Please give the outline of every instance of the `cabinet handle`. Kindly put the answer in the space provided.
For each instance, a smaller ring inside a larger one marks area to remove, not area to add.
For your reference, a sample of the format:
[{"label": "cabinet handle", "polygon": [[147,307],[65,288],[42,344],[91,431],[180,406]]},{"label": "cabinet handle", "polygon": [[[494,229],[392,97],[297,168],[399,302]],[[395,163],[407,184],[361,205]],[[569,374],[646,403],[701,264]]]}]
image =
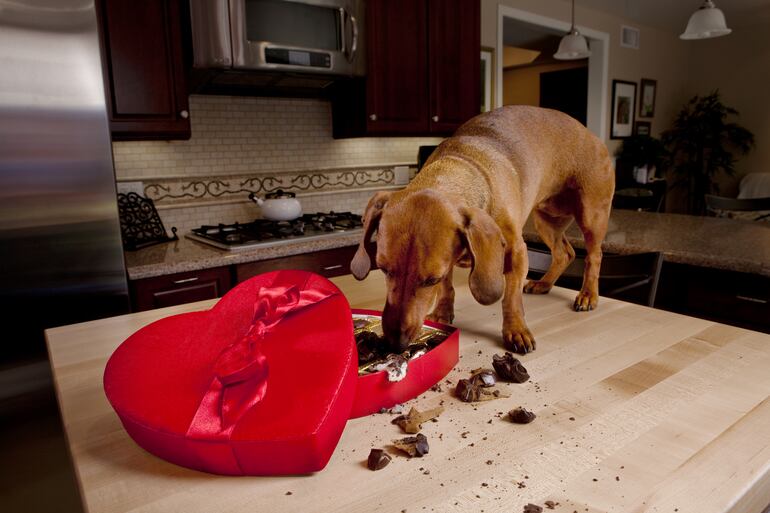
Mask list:
[{"label": "cabinet handle", "polygon": [[371,114],[369,117],[370,120],[372,121],[376,121],[377,119],[377,115],[375,114]]},{"label": "cabinet handle", "polygon": [[186,119],[189,117],[189,112],[186,110],[181,110],[179,114],[181,118]]},{"label": "cabinet handle", "polygon": [[325,271],[329,271],[342,268],[343,266],[342,264],[338,264],[336,265],[329,266],[323,267],[324,272]]},{"label": "cabinet handle", "polygon": [[181,279],[173,281],[174,284],[178,284],[187,283],[191,282],[196,281],[200,278],[198,277],[190,277],[192,278]]},{"label": "cabinet handle", "polygon": [[751,297],[749,296],[736,295],[736,298],[742,300],[755,303],[762,304],[767,304],[768,302],[769,301],[763,299]]},{"label": "cabinet handle", "polygon": [[434,122],[438,122],[440,118],[439,117],[438,115],[434,115],[432,118],[433,123]]}]

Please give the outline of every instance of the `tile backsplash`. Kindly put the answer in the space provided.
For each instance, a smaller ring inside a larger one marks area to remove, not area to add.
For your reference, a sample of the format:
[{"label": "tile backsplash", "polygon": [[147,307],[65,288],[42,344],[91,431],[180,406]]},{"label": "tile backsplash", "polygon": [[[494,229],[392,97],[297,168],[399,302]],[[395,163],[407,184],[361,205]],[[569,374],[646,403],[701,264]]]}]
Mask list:
[{"label": "tile backsplash", "polygon": [[305,212],[334,210],[360,212],[373,192],[380,189],[397,188],[392,167],[399,165],[415,166],[419,145],[438,144],[440,138],[363,138],[335,140],[331,134],[331,106],[324,100],[191,95],[190,99],[191,139],[187,141],[149,141],[112,143],[118,187],[136,187],[140,181],[145,194],[153,199],[167,228],[174,225],[183,233],[200,224],[251,220],[258,216],[259,208],[247,200],[249,191],[261,194],[280,188],[296,191]]}]

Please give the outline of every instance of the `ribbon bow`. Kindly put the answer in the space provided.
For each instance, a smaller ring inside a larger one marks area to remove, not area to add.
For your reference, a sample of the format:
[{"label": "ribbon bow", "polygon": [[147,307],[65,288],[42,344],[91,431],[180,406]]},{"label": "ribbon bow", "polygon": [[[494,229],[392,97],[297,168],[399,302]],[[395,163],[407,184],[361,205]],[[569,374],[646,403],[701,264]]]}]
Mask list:
[{"label": "ribbon bow", "polygon": [[300,291],[297,285],[263,287],[257,292],[252,323],[248,330],[239,340],[223,349],[214,363],[214,377],[202,399],[187,431],[187,435],[196,438],[229,438],[238,422],[244,414],[265,397],[268,383],[268,362],[260,347],[260,343],[272,329],[282,321],[288,314],[304,309],[332,296],[335,292],[309,289]]}]

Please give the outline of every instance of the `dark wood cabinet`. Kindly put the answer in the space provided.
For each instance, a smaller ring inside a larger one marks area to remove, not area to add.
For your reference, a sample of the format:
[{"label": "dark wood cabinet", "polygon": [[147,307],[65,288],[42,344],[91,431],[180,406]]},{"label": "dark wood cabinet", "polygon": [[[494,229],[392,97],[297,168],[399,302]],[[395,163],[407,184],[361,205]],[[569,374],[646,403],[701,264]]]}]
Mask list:
[{"label": "dark wood cabinet", "polygon": [[231,288],[232,280],[230,266],[222,267],[155,277],[137,280],[130,282],[133,311],[141,311],[171,306],[220,297]]},{"label": "dark wood cabinet", "polygon": [[[236,282],[240,282],[262,273],[277,270],[284,270],[291,269],[311,271],[327,278],[350,274],[350,263],[357,249],[357,246],[348,246],[339,248],[297,255],[247,263],[237,265],[234,272]],[[373,255],[376,250],[369,252]]]},{"label": "dark wood cabinet", "polygon": [[367,79],[340,83],[332,96],[333,132],[336,138],[370,135],[449,135],[464,122],[480,112],[480,0],[370,0],[367,4]]},{"label": "dark wood cabinet", "polygon": [[182,46],[180,2],[173,0],[141,1],[121,0],[99,0],[97,4],[100,23],[103,66],[110,128],[114,140],[161,139],[190,139],[190,128],[188,98],[184,70]]}]

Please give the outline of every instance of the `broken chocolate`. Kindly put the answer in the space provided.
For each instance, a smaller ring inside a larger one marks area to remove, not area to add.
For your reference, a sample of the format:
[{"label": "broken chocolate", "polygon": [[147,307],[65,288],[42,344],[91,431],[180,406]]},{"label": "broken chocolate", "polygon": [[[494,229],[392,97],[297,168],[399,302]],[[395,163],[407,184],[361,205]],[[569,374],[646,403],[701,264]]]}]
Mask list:
[{"label": "broken chocolate", "polygon": [[493,355],[493,366],[499,377],[506,381],[517,383],[522,383],[528,380],[530,377],[526,369],[516,357],[510,352],[506,351],[503,356],[497,355]]},{"label": "broken chocolate", "polygon": [[423,434],[419,433],[416,436],[408,437],[401,439],[393,440],[393,445],[398,449],[406,453],[411,457],[421,457],[429,452],[429,447],[427,439]]},{"label": "broken chocolate", "polygon": [[543,508],[537,505],[530,503],[526,505],[525,504],[523,511],[523,513],[542,513],[543,509]]},{"label": "broken chocolate", "polygon": [[412,406],[408,414],[399,416],[392,420],[392,423],[400,426],[406,433],[413,434],[418,433],[421,429],[423,423],[436,418],[444,411],[444,407],[440,406],[439,407],[421,412]]},{"label": "broken chocolate", "polygon": [[388,381],[392,382],[396,382],[400,381],[406,377],[408,368],[408,361],[403,355],[393,354],[387,356],[386,361],[373,366],[373,371],[386,371],[388,376]]},{"label": "broken chocolate", "polygon": [[482,387],[493,387],[496,383],[496,379],[493,370],[489,369],[475,369],[471,377],[471,381]]},{"label": "broken chocolate", "polygon": [[373,471],[380,470],[389,464],[392,458],[382,449],[371,449],[370,453],[368,457],[367,464],[368,468]]},{"label": "broken chocolate", "polygon": [[509,417],[512,422],[520,424],[527,424],[533,421],[537,417],[534,413],[522,407],[517,407],[509,412]]},{"label": "broken chocolate", "polygon": [[544,502],[544,504],[548,509],[552,510],[556,508],[559,504],[558,502],[550,501],[552,500],[548,500]]},{"label": "broken chocolate", "polygon": [[457,382],[455,392],[456,396],[462,401],[467,402],[474,402],[490,400],[502,397],[509,397],[509,394],[505,393],[498,389],[481,385],[476,380],[462,379]]}]

